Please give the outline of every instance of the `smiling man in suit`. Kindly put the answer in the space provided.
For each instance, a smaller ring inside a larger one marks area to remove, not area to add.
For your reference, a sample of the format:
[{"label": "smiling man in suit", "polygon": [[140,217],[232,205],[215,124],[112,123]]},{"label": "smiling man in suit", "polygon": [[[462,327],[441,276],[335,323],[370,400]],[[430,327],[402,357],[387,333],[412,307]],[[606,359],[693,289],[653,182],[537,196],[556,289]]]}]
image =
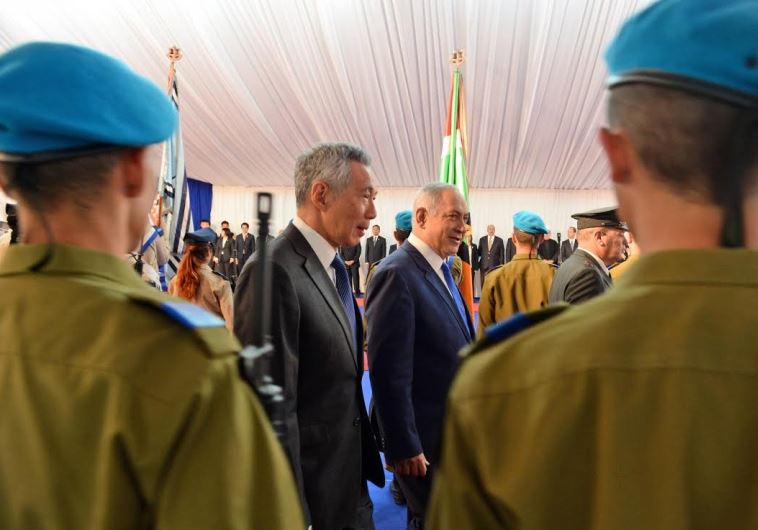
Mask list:
[{"label": "smiling man in suit", "polygon": [[[297,158],[295,174],[297,214],[281,236],[271,243],[272,279],[272,336],[276,354],[274,366],[284,390],[288,436],[285,443],[303,498],[307,517],[314,530],[355,529],[373,529],[372,506],[366,486],[367,479],[380,486],[384,486],[384,475],[378,451],[368,422],[361,385],[363,371],[362,320],[351,291],[347,272],[336,248],[357,245],[376,214],[374,189],[368,167],[371,159],[362,149],[348,144],[321,144]],[[235,332],[244,344],[250,343],[254,314],[253,285],[257,254],[241,274],[235,301]]]},{"label": "smiling man in suit", "polygon": [[373,225],[372,230],[372,237],[369,237],[366,242],[366,260],[369,266],[377,262],[386,256],[386,239],[380,235],[380,225]]},{"label": "smiling man in suit", "polygon": [[458,190],[450,185],[435,183],[422,188],[414,202],[412,232],[406,243],[377,266],[367,291],[368,351],[372,386],[377,411],[385,436],[385,458],[392,465],[408,504],[408,528],[422,528],[434,467],[438,461],[440,437],[447,391],[459,363],[458,353],[474,336],[472,321],[449,269],[447,258],[456,254],[465,233],[466,204]]}]

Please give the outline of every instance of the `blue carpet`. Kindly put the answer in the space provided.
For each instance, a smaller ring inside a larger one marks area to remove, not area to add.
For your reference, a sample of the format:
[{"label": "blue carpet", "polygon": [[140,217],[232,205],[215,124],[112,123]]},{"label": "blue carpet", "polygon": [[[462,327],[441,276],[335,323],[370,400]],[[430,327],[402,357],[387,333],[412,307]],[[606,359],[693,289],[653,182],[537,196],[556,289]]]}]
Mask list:
[{"label": "blue carpet", "polygon": [[[389,487],[392,478],[392,474],[385,470],[386,486],[382,490],[369,482],[368,484],[370,496],[374,504],[373,518],[377,530],[402,530],[406,528],[406,511],[405,506],[397,506],[392,499]],[[368,372],[364,372],[362,383],[365,401],[367,405],[370,403],[372,394],[370,384]]]}]

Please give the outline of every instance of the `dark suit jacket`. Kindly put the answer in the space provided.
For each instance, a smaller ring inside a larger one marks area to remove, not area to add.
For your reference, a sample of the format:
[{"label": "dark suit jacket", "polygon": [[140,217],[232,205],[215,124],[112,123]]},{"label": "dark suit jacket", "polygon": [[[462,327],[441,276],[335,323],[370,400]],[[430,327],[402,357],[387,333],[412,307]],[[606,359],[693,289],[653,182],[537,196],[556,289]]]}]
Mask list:
[{"label": "dark suit jacket", "polygon": [[352,247],[340,247],[339,252],[344,261],[354,260],[354,262],[351,266],[347,266],[348,270],[349,269],[359,268],[360,264],[361,248],[360,243]]},{"label": "dark suit jacket", "polygon": [[517,250],[511,238],[508,238],[506,246],[505,257],[505,263],[509,263],[517,253]]},{"label": "dark suit jacket", "polygon": [[577,249],[560,267],[554,277],[549,294],[549,304],[563,301],[574,304],[588,300],[602,293],[612,285],[611,278],[602,269],[592,256],[581,249]]},{"label": "dark suit jacket", "polygon": [[374,245],[373,236],[369,236],[366,242],[366,261],[369,263],[373,263],[382,259],[386,256],[386,240],[383,236],[378,236],[376,244]]},{"label": "dark suit jacket", "polygon": [[561,262],[565,262],[574,252],[578,247],[578,240],[574,238],[573,247],[568,239],[561,242],[561,250],[560,252]]},{"label": "dark suit jacket", "polygon": [[481,271],[485,272],[495,267],[505,263],[504,244],[503,239],[497,236],[494,236],[492,248],[488,248],[488,236],[483,236],[480,240],[478,249],[480,253],[480,260],[479,267]]},{"label": "dark suit jacket", "polygon": [[215,256],[219,258],[219,263],[224,263],[229,262],[233,255],[233,250],[235,246],[234,242],[234,238],[227,238],[225,242],[223,237],[219,237],[216,242],[215,247]]},{"label": "dark suit jacket", "polygon": [[237,258],[239,261],[239,267],[241,268],[255,251],[255,238],[252,233],[248,233],[246,238],[243,238],[243,234],[239,233],[235,238],[235,243],[237,254]]},{"label": "dark suit jacket", "polygon": [[409,243],[405,243],[395,252],[380,263],[375,270],[367,291],[366,308],[368,327],[368,356],[373,394],[379,418],[385,432],[385,454],[388,460],[410,458],[423,452],[431,463],[438,462],[441,432],[447,393],[460,361],[458,353],[475,334],[469,314],[467,323],[461,319],[449,291],[419,251]]},{"label": "dark suit jacket", "polygon": [[[283,385],[286,402],[288,437],[286,445],[309,519],[314,528],[332,529],[350,526],[357,509],[363,483],[367,479],[383,487],[384,475],[380,458],[367,417],[362,391],[363,356],[352,346],[363,342],[352,337],[347,318],[334,284],[301,232],[291,223],[271,245],[272,287],[271,332],[276,353],[274,371],[278,383]],[[235,333],[243,344],[250,343],[254,312],[253,289],[253,273],[257,263],[257,255],[243,268],[235,298]],[[353,303],[359,337],[363,338],[362,321],[357,304]]]},{"label": "dark suit jacket", "polygon": [[390,245],[388,254],[391,254],[397,250],[397,244],[394,244]]}]

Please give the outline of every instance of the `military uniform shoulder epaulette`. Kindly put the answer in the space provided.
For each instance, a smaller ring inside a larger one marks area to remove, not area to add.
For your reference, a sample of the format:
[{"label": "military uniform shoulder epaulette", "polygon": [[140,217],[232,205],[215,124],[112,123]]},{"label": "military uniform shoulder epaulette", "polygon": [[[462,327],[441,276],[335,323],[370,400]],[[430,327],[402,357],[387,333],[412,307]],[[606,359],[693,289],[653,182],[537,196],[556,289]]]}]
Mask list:
[{"label": "military uniform shoulder epaulette", "polygon": [[490,269],[489,270],[487,273],[488,274],[495,271],[500,269],[504,267],[507,264],[501,264],[497,266]]},{"label": "military uniform shoulder epaulette", "polygon": [[139,304],[152,307],[186,329],[190,330],[201,342],[208,354],[212,356],[238,352],[240,348],[238,341],[226,328],[224,320],[213,314],[193,304],[177,299],[173,299],[158,292],[154,295],[150,293],[128,293],[129,298]]},{"label": "military uniform shoulder epaulette", "polygon": [[488,327],[482,337],[461,351],[460,355],[465,358],[484,350],[498,343],[502,342],[535,325],[558,315],[570,307],[570,305],[565,303],[560,303],[537,310],[526,313],[517,313],[508,319]]}]

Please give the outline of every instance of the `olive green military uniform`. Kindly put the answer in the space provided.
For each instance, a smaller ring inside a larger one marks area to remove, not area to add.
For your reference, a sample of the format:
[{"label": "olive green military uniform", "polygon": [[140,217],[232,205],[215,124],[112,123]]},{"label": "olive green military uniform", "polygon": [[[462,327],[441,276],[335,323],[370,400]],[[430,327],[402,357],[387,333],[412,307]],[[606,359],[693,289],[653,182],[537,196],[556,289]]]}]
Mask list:
[{"label": "olive green military uniform", "polygon": [[486,327],[497,322],[503,321],[515,313],[539,309],[548,304],[548,296],[554,275],[555,269],[540,259],[530,258],[528,254],[516,254],[510,262],[489,272],[484,283],[480,299],[477,335],[481,338]]},{"label": "olive green military uniform", "polygon": [[641,257],[611,292],[582,305],[571,307],[549,321],[471,355],[463,365],[449,398],[443,459],[435,484],[428,528],[432,530],[515,528],[523,530],[561,529],[666,530],[758,528],[756,473],[758,378],[758,252],[743,250],[666,251]]},{"label": "olive green military uniform", "polygon": [[0,487],[0,528],[89,529],[305,529],[291,470],[256,398],[239,376],[235,357],[239,346],[217,318],[189,304],[168,297],[145,285],[127,264],[113,256],[76,247],[54,245],[51,257],[45,264],[45,245],[23,245],[10,248],[0,266]]},{"label": "olive green military uniform", "polygon": [[[203,265],[198,268],[200,280],[195,297],[191,302],[208,311],[224,319],[227,329],[233,331],[233,295],[229,281],[219,274],[214,272],[208,265]],[[170,294],[177,295],[175,282],[176,276],[169,283],[168,290]]]}]

